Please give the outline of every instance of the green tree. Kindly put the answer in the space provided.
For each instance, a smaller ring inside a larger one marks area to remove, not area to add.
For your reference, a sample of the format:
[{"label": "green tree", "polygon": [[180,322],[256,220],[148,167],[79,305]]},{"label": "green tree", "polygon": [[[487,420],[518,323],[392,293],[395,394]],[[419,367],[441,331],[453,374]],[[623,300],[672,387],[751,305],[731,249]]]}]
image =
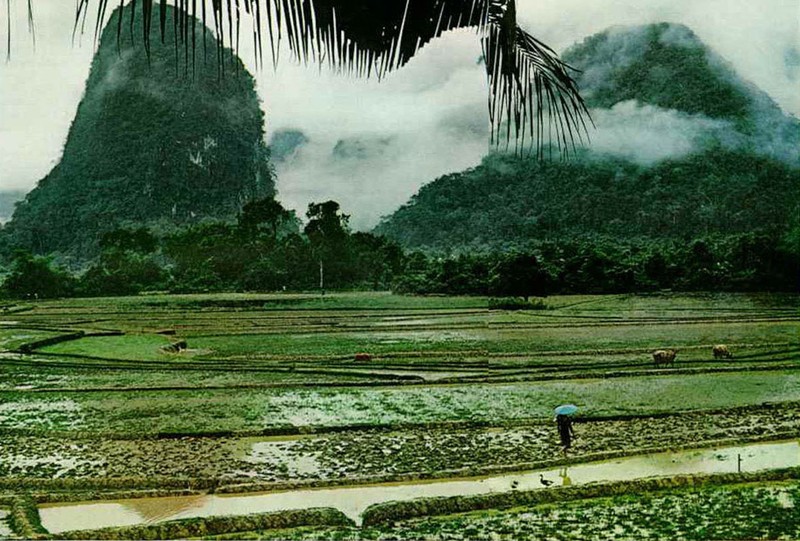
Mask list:
[{"label": "green tree", "polygon": [[[320,291],[324,296],[326,284],[325,268],[335,267],[340,268],[346,264],[349,254],[347,243],[349,231],[349,216],[341,213],[339,203],[331,200],[321,203],[310,202],[306,215],[309,220],[304,229],[305,234],[309,240],[312,252],[318,264],[319,270],[319,285]],[[329,272],[329,280],[337,277],[337,273]]]},{"label": "green tree", "polygon": [[157,249],[158,242],[154,235],[145,227],[134,229],[125,229],[123,228],[108,232],[102,236],[99,244],[100,248],[107,251],[112,250],[124,252],[131,252],[139,254],[149,254],[153,252]]},{"label": "green tree", "polygon": [[245,239],[249,241],[264,240],[274,245],[278,240],[281,233],[291,231],[296,228],[296,221],[293,213],[287,210],[277,201],[273,198],[266,198],[249,202],[244,205],[238,219],[238,226]]},{"label": "green tree", "polygon": [[492,269],[489,285],[491,294],[502,296],[516,296],[523,297],[527,302],[530,296],[546,296],[550,290],[551,278],[547,272],[540,263],[536,256],[527,254],[511,254],[497,262]]},{"label": "green tree", "polygon": [[352,281],[360,285],[367,285],[374,290],[383,289],[389,287],[394,277],[401,272],[404,256],[403,252],[398,244],[384,237],[365,232],[357,232],[351,235],[350,240]]},{"label": "green tree", "polygon": [[102,251],[100,255],[80,279],[80,289],[82,293],[90,296],[109,295],[132,295],[148,289],[152,290],[164,287],[167,274],[152,255],[157,249],[158,241],[145,227],[133,230],[119,229],[107,233],[99,240]]},{"label": "green tree", "polygon": [[32,256],[29,252],[19,251],[13,255],[10,272],[3,284],[2,290],[9,297],[25,299],[39,299],[65,297],[75,293],[75,280],[70,274],[53,266],[49,258]]},{"label": "green tree", "polygon": [[164,254],[173,261],[173,289],[177,291],[219,291],[229,289],[235,289],[238,281],[255,256],[247,245],[241,242],[238,237],[236,227],[230,224],[216,222],[197,225],[167,237],[164,244]]}]

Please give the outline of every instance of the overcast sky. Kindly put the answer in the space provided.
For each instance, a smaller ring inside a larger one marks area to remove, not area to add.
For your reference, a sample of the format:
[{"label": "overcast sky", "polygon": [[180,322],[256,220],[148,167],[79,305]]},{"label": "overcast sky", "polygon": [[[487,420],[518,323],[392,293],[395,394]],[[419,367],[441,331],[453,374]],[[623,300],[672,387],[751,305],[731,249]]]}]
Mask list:
[{"label": "overcast sky", "polygon": [[[356,227],[368,227],[405,201],[422,185],[440,175],[477,164],[486,152],[486,86],[477,35],[462,29],[433,42],[402,69],[380,82],[362,80],[293,64],[286,54],[277,69],[255,70],[250,46],[242,47],[242,58],[255,74],[266,114],[268,136],[283,127],[304,131],[311,142],[293,159],[278,168],[279,198],[301,214],[309,200],[338,199]],[[521,26],[558,50],[610,26],[666,21],[683,23],[733,65],[740,75],[768,92],[785,111],[800,117],[800,1],[788,0],[517,0]],[[91,36],[84,37],[82,44],[71,47],[71,21],[75,3],[62,0],[35,0],[36,50],[25,27],[25,2],[12,0],[12,47],[10,63],[0,60],[0,190],[29,189],[57,163],[71,121],[82,93],[93,51]],[[330,152],[341,139],[375,148],[366,157],[335,160]],[[5,10],[0,15],[0,43],[5,43]]]}]

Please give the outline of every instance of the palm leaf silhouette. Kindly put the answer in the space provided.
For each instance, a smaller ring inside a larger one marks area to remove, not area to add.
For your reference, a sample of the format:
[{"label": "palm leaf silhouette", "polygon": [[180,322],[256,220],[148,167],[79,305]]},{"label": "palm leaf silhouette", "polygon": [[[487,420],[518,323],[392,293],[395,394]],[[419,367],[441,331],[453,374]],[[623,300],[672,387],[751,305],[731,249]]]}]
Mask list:
[{"label": "palm leaf silhouette", "polygon": [[[332,68],[364,76],[380,77],[403,66],[426,44],[448,30],[471,27],[480,34],[489,86],[488,101],[492,143],[510,145],[513,141],[516,150],[535,149],[540,155],[544,149],[555,147],[566,153],[587,133],[588,111],[570,75],[570,69],[550,48],[522,30],[517,24],[515,0],[174,0],[173,21],[167,21],[167,0],[131,0],[127,6],[119,0],[118,36],[123,32],[124,10],[140,10],[145,21],[142,42],[149,52],[154,10],[158,8],[158,27],[163,41],[167,23],[176,29],[176,52],[182,46],[186,62],[194,62],[197,47],[195,25],[198,19],[214,28],[217,37],[216,54],[221,56],[226,46],[237,53],[245,17],[250,19],[257,62],[263,64],[264,49],[268,47],[273,64],[277,64],[281,41],[285,39],[289,49],[298,61],[328,64]],[[76,0],[75,32],[83,29],[90,11],[94,12],[96,37],[100,33],[110,0]],[[206,55],[208,44],[203,41],[203,50]]]}]

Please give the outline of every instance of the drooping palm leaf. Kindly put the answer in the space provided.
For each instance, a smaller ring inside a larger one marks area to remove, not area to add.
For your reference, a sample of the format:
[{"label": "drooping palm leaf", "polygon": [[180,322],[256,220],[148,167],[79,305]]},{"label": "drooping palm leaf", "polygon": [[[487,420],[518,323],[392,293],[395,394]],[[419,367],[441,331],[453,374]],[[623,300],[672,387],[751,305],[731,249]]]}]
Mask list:
[{"label": "drooping palm leaf", "polygon": [[[281,41],[285,39],[292,54],[301,61],[325,63],[333,68],[365,76],[380,77],[403,66],[426,44],[448,30],[471,27],[481,36],[489,85],[489,108],[493,143],[514,143],[517,151],[529,145],[539,151],[553,144],[565,152],[587,133],[585,121],[588,112],[570,75],[570,68],[558,59],[553,51],[518,27],[515,0],[209,0],[211,20],[207,20],[207,0],[183,0],[173,0],[176,7],[174,21],[176,59],[181,39],[186,66],[193,62],[196,46],[194,25],[199,14],[203,24],[212,23],[217,37],[216,52],[221,58],[226,46],[238,53],[242,12],[253,20],[252,37],[258,63],[263,63],[264,42],[268,40],[273,62],[277,64]],[[83,26],[90,6],[96,14],[95,34],[100,34],[109,0],[77,0],[75,27]],[[130,0],[127,10],[140,9],[144,20],[143,45],[149,50],[154,0]],[[166,24],[166,0],[158,0],[160,36],[164,39]],[[118,35],[122,32],[122,4],[120,0]]]}]

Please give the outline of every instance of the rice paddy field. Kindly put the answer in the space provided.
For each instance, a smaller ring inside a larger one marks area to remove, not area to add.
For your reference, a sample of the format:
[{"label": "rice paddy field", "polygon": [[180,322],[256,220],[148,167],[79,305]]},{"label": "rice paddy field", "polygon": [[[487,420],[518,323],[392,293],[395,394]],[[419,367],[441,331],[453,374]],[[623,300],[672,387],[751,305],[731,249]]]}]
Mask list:
[{"label": "rice paddy field", "polygon": [[[140,510],[167,505],[154,498],[285,492],[289,501],[294,491],[473,479],[612,461],[624,457],[756,443],[797,441],[800,426],[800,295],[726,294],[549,297],[541,310],[489,310],[489,299],[477,297],[409,297],[380,293],[344,293],[321,296],[311,294],[146,296],[108,299],[71,299],[0,306],[0,537],[143,538],[185,537],[335,539],[519,539],[800,539],[798,467],[764,468],[747,474],[734,459],[729,470],[698,468],[690,478],[673,475],[662,464],[630,477],[625,485],[593,480],[579,495],[556,476],[552,486],[487,490],[491,497],[465,501],[460,494],[420,500],[412,516],[387,500],[379,521],[322,510],[267,515],[254,508],[241,518],[209,517],[182,509],[178,522]],[[114,502],[129,513],[103,530],[79,519],[57,533],[48,531],[43,508],[82,502]],[[574,446],[566,456],[561,453],[552,409],[562,403],[577,404]],[[679,351],[673,365],[654,366],[652,351],[669,348]],[[714,359],[711,348],[725,343],[733,357]],[[655,475],[678,485],[636,484]]]}]

